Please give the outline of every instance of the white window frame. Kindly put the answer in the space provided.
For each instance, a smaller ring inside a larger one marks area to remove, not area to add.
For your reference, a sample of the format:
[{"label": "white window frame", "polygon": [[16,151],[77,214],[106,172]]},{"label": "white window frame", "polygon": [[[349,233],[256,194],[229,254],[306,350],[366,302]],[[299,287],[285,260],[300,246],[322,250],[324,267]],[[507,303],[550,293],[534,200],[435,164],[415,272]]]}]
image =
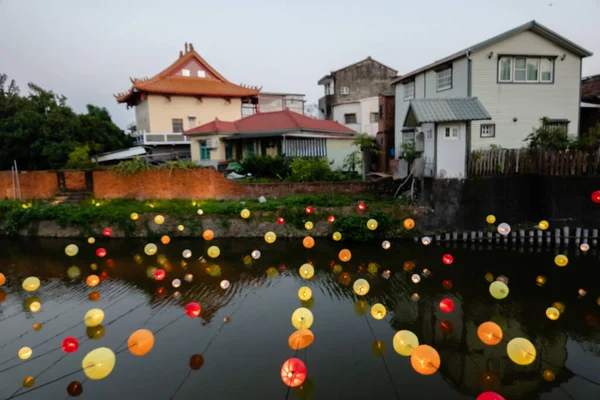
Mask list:
[{"label": "white window frame", "polygon": [[495,136],[495,124],[491,123],[485,123],[480,125],[480,137],[483,138],[494,138]]},{"label": "white window frame", "polygon": [[[518,55],[514,56],[501,56],[498,58],[497,69],[497,83],[504,83],[535,84],[535,83],[552,84],[554,83],[554,78],[555,58],[550,56],[535,56]],[[511,68],[510,79],[502,79],[502,61],[509,60]],[[537,69],[535,79],[529,79],[528,67],[528,66],[535,65]],[[524,68],[517,68],[517,60],[524,60],[525,63]],[[517,72],[524,74],[524,79],[517,79]],[[543,74],[549,75],[549,79],[543,79]]]},{"label": "white window frame", "polygon": [[403,84],[403,97],[404,101],[412,99],[415,97],[415,83],[416,82],[413,81]]},{"label": "white window frame", "polygon": [[[530,83],[534,82],[535,83],[539,82],[539,63],[540,65],[539,57],[528,57],[526,60],[526,82]],[[534,65],[535,63],[536,73],[535,79],[529,79],[529,65]]]},{"label": "white window frame", "polygon": [[182,76],[186,77],[190,77],[191,76],[190,74],[190,70],[185,68],[181,70],[182,74]]},{"label": "white window frame", "polygon": [[340,89],[340,93],[343,95],[349,95],[349,87],[347,86],[342,86]]},{"label": "white window frame", "polygon": [[441,91],[447,90],[452,88],[452,66],[447,68],[436,72],[436,88],[438,92]]},{"label": "white window frame", "polygon": [[[545,83],[552,83],[554,78],[553,74],[553,70],[554,60],[550,58],[546,57],[542,57],[540,58],[539,67],[539,74],[540,82]],[[543,79],[544,67],[543,68],[544,62],[545,62],[549,63],[547,65],[548,69],[547,70],[550,74],[550,78],[547,80]]]},{"label": "white window frame", "polygon": [[379,113],[377,112],[370,112],[370,123],[378,123],[380,118],[379,117]]},{"label": "white window frame", "polygon": [[[345,113],[344,116],[344,124],[346,125],[353,124],[357,124],[358,122],[357,114],[355,113]],[[347,122],[349,116],[354,116],[354,122]]]},{"label": "white window frame", "polygon": [[206,72],[203,70],[198,70],[197,72],[197,76],[200,78],[205,78],[206,76]]},{"label": "white window frame", "polygon": [[446,126],[444,130],[444,139],[447,140],[459,140],[460,136],[460,131],[459,127],[455,126]]},{"label": "white window frame", "polygon": [[[525,83],[527,80],[527,58],[525,57],[514,57],[513,62],[513,82],[521,82]],[[516,76],[517,74],[517,70],[523,72],[524,74],[523,80],[517,80]],[[522,68],[517,68],[517,60],[522,60],[520,59],[524,60],[524,67]]]},{"label": "white window frame", "polygon": [[[513,69],[513,57],[507,57],[503,56],[505,57],[500,57],[498,61],[498,81],[501,82],[512,82],[513,74],[512,67]],[[502,78],[502,61],[504,60],[508,60],[509,62],[509,78],[504,80]]]}]

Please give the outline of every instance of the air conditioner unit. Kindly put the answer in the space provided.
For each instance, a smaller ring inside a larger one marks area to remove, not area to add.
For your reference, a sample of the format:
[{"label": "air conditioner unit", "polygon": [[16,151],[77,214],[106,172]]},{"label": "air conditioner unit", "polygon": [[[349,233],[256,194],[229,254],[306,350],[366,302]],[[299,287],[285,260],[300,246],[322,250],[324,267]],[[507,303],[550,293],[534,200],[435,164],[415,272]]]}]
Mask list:
[{"label": "air conditioner unit", "polygon": [[217,139],[210,139],[206,141],[206,147],[211,149],[218,148],[219,144],[219,140]]}]

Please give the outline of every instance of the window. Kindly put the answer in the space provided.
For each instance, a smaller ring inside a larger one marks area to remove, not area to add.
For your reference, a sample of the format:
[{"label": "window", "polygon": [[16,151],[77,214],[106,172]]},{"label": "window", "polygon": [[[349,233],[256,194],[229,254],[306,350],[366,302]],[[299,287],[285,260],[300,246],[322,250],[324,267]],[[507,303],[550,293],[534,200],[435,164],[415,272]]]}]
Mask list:
[{"label": "window", "polygon": [[554,58],[548,57],[527,57],[517,56],[513,57],[507,56],[499,57],[498,66],[498,82],[529,83],[553,83],[554,62]]},{"label": "window", "polygon": [[406,83],[403,85],[404,93],[404,100],[409,100],[414,98],[415,96],[415,85],[414,81]]},{"label": "window", "polygon": [[514,81],[517,82],[524,82],[526,79],[526,58],[515,58],[514,61]]},{"label": "window", "polygon": [[553,131],[561,131],[567,133],[568,131],[568,125],[570,121],[567,119],[552,119],[547,118],[543,119],[544,126],[548,128]]},{"label": "window", "polygon": [[349,93],[349,87],[345,86],[342,86],[340,90],[341,94],[344,95],[348,95]]},{"label": "window", "polygon": [[182,72],[182,76],[184,76],[189,77],[190,75],[190,70],[188,69],[182,69],[181,72]]},{"label": "window", "polygon": [[245,157],[248,157],[254,154],[255,151],[254,146],[254,142],[252,141],[248,141],[246,142]]},{"label": "window", "polygon": [[200,141],[200,156],[201,160],[209,160],[211,159],[210,154],[210,150],[207,146],[207,144],[205,140],[201,140],[203,141]]},{"label": "window", "polygon": [[434,139],[433,130],[431,129],[427,129],[426,133],[425,138],[427,141],[432,141]]},{"label": "window", "polygon": [[450,140],[458,140],[459,138],[459,128],[457,127],[446,127],[445,130],[444,138]]},{"label": "window", "polygon": [[528,58],[527,61],[527,81],[530,82],[537,82],[538,78],[538,69],[539,59],[537,58]]},{"label": "window", "polygon": [[356,114],[354,113],[350,113],[352,114],[344,114],[345,124],[356,124],[357,122]]},{"label": "window", "polygon": [[379,104],[379,119],[383,119],[383,105],[381,104]]},{"label": "window", "polygon": [[480,137],[483,138],[490,138],[495,137],[495,124],[482,124],[480,127]]},{"label": "window", "polygon": [[182,133],[184,132],[183,125],[183,119],[172,119],[172,127],[173,133]]},{"label": "window", "polygon": [[233,159],[233,146],[231,142],[227,141],[226,143],[225,141],[225,158],[226,160],[230,160]]},{"label": "window", "polygon": [[194,116],[188,116],[188,119],[189,129],[194,128],[196,125],[196,117]]},{"label": "window", "polygon": [[543,82],[552,82],[553,78],[553,60],[548,58],[541,58],[540,61],[540,81]]},{"label": "window", "polygon": [[376,111],[375,113],[371,112],[370,115],[370,122],[373,123],[377,123],[379,119],[379,115]]},{"label": "window", "polygon": [[437,91],[447,90],[448,89],[452,88],[452,68],[447,68],[437,72]]},{"label": "window", "polygon": [[499,81],[502,82],[509,82],[513,79],[511,79],[512,71],[512,58],[510,57],[501,57],[499,61]]},{"label": "window", "polygon": [[206,72],[203,70],[198,70],[197,72],[197,76],[201,78],[205,78],[206,76]]}]

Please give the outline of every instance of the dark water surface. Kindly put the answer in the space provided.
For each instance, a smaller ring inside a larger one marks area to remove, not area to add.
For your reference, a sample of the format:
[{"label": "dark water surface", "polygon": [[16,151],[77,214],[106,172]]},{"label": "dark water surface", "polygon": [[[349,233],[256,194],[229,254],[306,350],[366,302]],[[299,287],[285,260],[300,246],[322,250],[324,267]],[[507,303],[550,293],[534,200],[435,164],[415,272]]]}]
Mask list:
[{"label": "dark water surface", "polygon": [[[485,391],[495,390],[507,399],[600,399],[600,365],[599,296],[600,262],[597,254],[569,252],[569,265],[562,269],[554,265],[555,250],[532,251],[509,247],[444,248],[397,241],[386,252],[379,243],[352,245],[321,239],[311,251],[303,248],[300,240],[278,240],[273,246],[257,240],[219,239],[209,243],[220,246],[221,256],[214,262],[199,262],[209,245],[202,240],[174,240],[167,246],[159,244],[158,254],[150,257],[142,252],[146,241],[104,239],[91,246],[84,241],[1,239],[0,270],[8,279],[0,291],[0,398],[41,399],[66,399],[69,382],[79,381],[83,388],[82,399],[472,399]],[[442,366],[434,375],[423,376],[414,371],[408,358],[395,353],[391,340],[398,330],[412,330],[422,343],[438,349]],[[537,359],[527,367],[514,364],[506,354],[506,341],[490,348],[478,340],[477,327],[490,319],[502,326],[505,338],[526,337],[536,346]],[[292,312],[303,305],[314,313],[314,344],[296,353],[288,344],[288,336],[295,331],[291,323]],[[103,380],[87,380],[80,363],[88,352],[99,347],[109,347],[117,353],[114,371]],[[305,362],[309,376],[302,386],[288,390],[279,376],[282,363],[295,355]],[[144,357],[133,356],[125,343],[130,334],[141,327],[155,332],[155,347]],[[485,273],[509,277],[510,295],[502,301],[490,297]],[[84,313],[93,308],[102,308],[106,315],[101,328],[86,328],[83,322]],[[351,285],[357,278],[366,278],[372,287],[361,304]],[[60,347],[65,336],[77,336],[81,342],[78,351],[67,355]],[[564,303],[565,311],[557,321],[549,321],[544,311],[556,301]],[[169,271],[163,282],[147,278],[147,269],[160,263]],[[23,278],[37,275],[43,286],[31,294],[20,288]],[[300,277],[297,269],[308,260],[315,265],[315,278],[308,282]],[[192,300],[203,305],[200,318],[185,317],[184,306]],[[388,311],[383,321],[371,318],[369,306],[382,302]],[[313,290],[313,300],[301,303],[296,292],[305,284]],[[107,277],[95,288],[88,287],[84,279],[93,272]],[[454,300],[456,307],[451,313],[440,312],[439,303],[445,296]],[[347,245],[353,253],[350,263],[340,263],[336,255]],[[432,274],[417,284],[410,282],[412,274],[427,268]],[[23,345],[33,348],[33,356],[23,362],[16,354]],[[75,242],[81,250],[73,259],[64,254],[65,245]],[[242,259],[257,248],[263,257],[246,266]],[[204,362],[200,369],[190,369],[190,358],[201,354]],[[79,278],[69,279],[66,269],[75,265],[82,271]],[[35,296],[43,306],[38,313],[30,312],[29,305]],[[456,261],[449,267],[440,262],[444,253],[451,253]],[[333,272],[333,265],[340,264],[351,277],[348,285],[347,276]],[[26,376],[36,377],[33,388],[21,388]],[[182,250],[190,249],[194,255],[182,267]],[[94,255],[97,247],[105,247],[109,253],[103,260]],[[547,282],[542,288],[535,284],[537,275],[545,275]],[[380,266],[376,275],[367,271],[370,262]],[[226,278],[232,285],[225,291],[218,284]],[[182,286],[175,290],[170,282],[181,278]],[[194,274],[193,283],[183,281],[186,273]],[[277,270],[277,276],[266,276],[270,266]],[[384,269],[392,272],[389,280],[381,276]],[[97,301],[89,300],[93,291],[101,295]],[[43,328],[35,332],[32,326],[41,321]],[[577,293],[582,288],[588,292],[582,299]],[[382,342],[383,357],[374,342]]]}]

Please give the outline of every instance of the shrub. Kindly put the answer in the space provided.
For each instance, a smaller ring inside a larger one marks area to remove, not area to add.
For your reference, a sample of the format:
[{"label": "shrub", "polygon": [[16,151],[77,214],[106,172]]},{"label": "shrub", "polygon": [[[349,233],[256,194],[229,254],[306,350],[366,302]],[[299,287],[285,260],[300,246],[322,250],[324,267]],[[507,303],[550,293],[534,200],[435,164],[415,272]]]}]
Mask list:
[{"label": "shrub", "polygon": [[330,164],[326,158],[294,158],[291,163],[291,172],[289,178],[290,181],[295,182],[310,182],[329,181],[334,180],[334,174],[331,169]]},{"label": "shrub", "polygon": [[113,169],[117,174],[124,175],[128,175],[140,172],[146,171],[154,167],[150,164],[144,159],[137,157],[133,158],[135,159],[120,162],[120,163],[113,167]]},{"label": "shrub", "polygon": [[166,161],[162,166],[161,164],[160,168],[167,169],[171,172],[176,169],[183,169],[187,170],[192,169],[197,167],[196,163],[194,161],[190,160],[182,160],[178,158],[175,160]]},{"label": "shrub", "polygon": [[[375,212],[368,216],[358,216],[356,215],[342,216],[336,219],[335,225],[335,229],[342,233],[344,240],[362,242],[374,239],[392,228],[394,224],[394,220],[392,216],[382,212]],[[367,230],[366,224],[369,219],[375,219],[378,223],[378,227],[376,231]]]},{"label": "shrub", "polygon": [[286,179],[290,174],[290,166],[291,162],[290,159],[280,156],[273,157],[269,156],[260,156],[252,155],[244,160],[241,165],[244,173],[249,173],[256,177],[270,178],[282,180]]},{"label": "shrub", "polygon": [[68,161],[65,166],[65,168],[70,169],[86,169],[93,168],[95,165],[90,158],[89,154],[90,150],[89,145],[85,145],[76,147],[68,156]]}]

